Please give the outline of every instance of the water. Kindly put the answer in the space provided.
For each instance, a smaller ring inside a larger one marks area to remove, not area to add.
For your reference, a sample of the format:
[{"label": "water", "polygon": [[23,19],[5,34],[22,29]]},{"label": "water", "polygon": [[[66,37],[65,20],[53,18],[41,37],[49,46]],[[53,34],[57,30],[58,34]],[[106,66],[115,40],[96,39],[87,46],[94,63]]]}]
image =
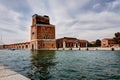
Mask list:
[{"label": "water", "polygon": [[23,75],[32,79],[33,80],[120,80],[120,51],[38,51],[20,50],[11,51],[9,50],[0,50],[0,64],[3,64],[9,68]]}]

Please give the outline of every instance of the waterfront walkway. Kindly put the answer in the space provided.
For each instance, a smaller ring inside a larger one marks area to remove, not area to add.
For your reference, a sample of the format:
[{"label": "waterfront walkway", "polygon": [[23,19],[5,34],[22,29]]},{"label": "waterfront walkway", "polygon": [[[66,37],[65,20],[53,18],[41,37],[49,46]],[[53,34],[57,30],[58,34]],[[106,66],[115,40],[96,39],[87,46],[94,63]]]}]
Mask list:
[{"label": "waterfront walkway", "polygon": [[13,71],[2,65],[0,65],[0,80],[31,80],[22,75],[14,71]]},{"label": "waterfront walkway", "polygon": [[118,47],[86,47],[88,48],[85,47],[83,48],[57,48],[57,50],[120,50],[120,47],[116,48]]}]

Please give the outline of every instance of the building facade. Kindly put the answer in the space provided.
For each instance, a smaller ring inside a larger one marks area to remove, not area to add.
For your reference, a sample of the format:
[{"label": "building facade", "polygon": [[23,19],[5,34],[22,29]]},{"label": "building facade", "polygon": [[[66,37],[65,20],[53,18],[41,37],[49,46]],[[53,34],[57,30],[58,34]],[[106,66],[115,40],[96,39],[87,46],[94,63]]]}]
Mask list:
[{"label": "building facade", "polygon": [[0,45],[0,49],[3,49],[3,45]]},{"label": "building facade", "polygon": [[0,45],[0,49],[2,48],[9,49],[13,48],[18,49],[24,49],[39,50],[56,50],[56,48],[75,48],[86,47],[86,41],[84,40],[80,40],[76,38],[68,37],[61,38],[56,40],[55,33],[55,26],[51,24],[50,25],[50,21],[49,16],[42,16],[35,14],[32,17],[32,22],[30,34],[31,34],[31,39],[30,37],[31,41],[30,42],[26,42],[18,43],[10,44]]},{"label": "building facade", "polygon": [[79,47],[87,47],[87,41],[85,40],[79,40]]},{"label": "building facade", "polygon": [[101,40],[101,47],[111,47],[115,45],[116,45],[116,43],[114,39],[112,38],[105,38]]},{"label": "building facade", "polygon": [[76,38],[69,37],[66,37],[58,39],[56,41],[56,47],[59,48],[75,48],[86,47],[86,41],[84,40],[80,40]]},{"label": "building facade", "polygon": [[56,49],[56,45],[55,32],[55,26],[51,24],[50,25],[50,21],[49,16],[41,16],[36,14],[32,16],[32,20],[31,33],[31,40],[30,42],[26,42],[18,43],[10,44],[0,45],[0,49],[4,48],[7,49],[15,48],[16,49],[25,49],[40,50],[52,50]]},{"label": "building facade", "polygon": [[7,49],[13,49],[11,48],[18,49],[30,49],[30,42],[22,42],[24,43],[20,43],[8,44],[3,45],[2,48]]},{"label": "building facade", "polygon": [[69,37],[63,37],[65,38],[61,38],[56,40],[57,48],[71,48],[76,47],[74,48],[78,47],[78,39]]},{"label": "building facade", "polygon": [[41,16],[36,14],[32,16],[32,20],[31,33],[31,43],[30,41],[31,49],[34,50],[52,50],[56,49],[56,45],[55,32],[55,26],[51,24],[50,23],[49,16]]}]

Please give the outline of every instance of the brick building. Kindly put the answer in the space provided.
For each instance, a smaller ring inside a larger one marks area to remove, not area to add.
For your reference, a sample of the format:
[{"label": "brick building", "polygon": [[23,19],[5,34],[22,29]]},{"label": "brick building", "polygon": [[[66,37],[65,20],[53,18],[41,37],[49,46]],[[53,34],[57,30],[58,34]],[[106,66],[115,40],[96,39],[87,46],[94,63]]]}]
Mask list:
[{"label": "brick building", "polygon": [[30,31],[31,35],[31,41],[29,42],[16,43],[12,44],[7,44],[0,46],[0,48],[4,48],[9,49],[13,48],[18,49],[24,49],[39,50],[56,50],[56,48],[75,48],[86,47],[86,41],[84,40],[80,40],[76,38],[68,37],[61,38],[56,40],[55,35],[55,26],[51,24],[50,25],[50,21],[49,16],[42,16],[35,14],[32,17],[32,19],[31,32]]},{"label": "brick building", "polygon": [[51,50],[56,49],[56,45],[55,34],[55,26],[51,24],[50,23],[49,17],[45,15],[46,16],[41,16],[36,14],[32,16],[32,20],[31,33],[31,40],[30,42],[26,42],[18,43],[10,44],[0,45],[0,48],[11,49],[11,48],[20,49],[25,49],[40,50]]},{"label": "brick building", "polygon": [[3,45],[0,45],[0,49],[4,48],[3,47]]},{"label": "brick building", "polygon": [[50,25],[49,17],[45,15],[46,16],[41,16],[36,14],[32,16],[32,20],[31,33],[31,42],[30,46],[31,44],[31,49],[34,50],[46,50],[55,49],[56,47],[55,32],[55,26],[51,24]]},{"label": "brick building", "polygon": [[101,43],[101,47],[111,47],[115,45],[116,45],[116,43],[114,39],[112,38],[106,38],[102,39]]},{"label": "brick building", "polygon": [[80,40],[76,38],[69,37],[66,37],[58,39],[56,41],[56,47],[59,48],[75,48],[86,47],[86,41],[84,40]]},{"label": "brick building", "polygon": [[85,40],[79,40],[79,47],[87,47],[87,41]]},{"label": "brick building", "polygon": [[22,42],[24,43],[20,43],[8,44],[3,45],[3,48],[8,49],[13,49],[11,48],[18,49],[30,49],[30,42]]}]

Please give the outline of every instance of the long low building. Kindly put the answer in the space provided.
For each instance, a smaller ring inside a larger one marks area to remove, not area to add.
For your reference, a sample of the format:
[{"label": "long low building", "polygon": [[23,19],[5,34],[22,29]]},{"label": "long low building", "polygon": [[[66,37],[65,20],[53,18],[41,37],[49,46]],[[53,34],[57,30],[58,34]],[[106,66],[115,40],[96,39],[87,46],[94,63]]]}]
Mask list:
[{"label": "long low building", "polygon": [[[86,47],[86,40],[80,40],[76,38],[68,37],[63,37],[65,38],[56,39],[56,46],[54,47],[59,48],[75,48]],[[25,42],[21,43],[17,43],[11,44],[0,45],[0,49],[4,48],[5,49],[31,49],[31,43],[29,42]]]},{"label": "long low building", "polygon": [[19,43],[9,44],[1,45],[1,48],[8,49],[13,49],[11,48],[18,49],[30,49],[30,42],[22,42],[24,43]]}]

